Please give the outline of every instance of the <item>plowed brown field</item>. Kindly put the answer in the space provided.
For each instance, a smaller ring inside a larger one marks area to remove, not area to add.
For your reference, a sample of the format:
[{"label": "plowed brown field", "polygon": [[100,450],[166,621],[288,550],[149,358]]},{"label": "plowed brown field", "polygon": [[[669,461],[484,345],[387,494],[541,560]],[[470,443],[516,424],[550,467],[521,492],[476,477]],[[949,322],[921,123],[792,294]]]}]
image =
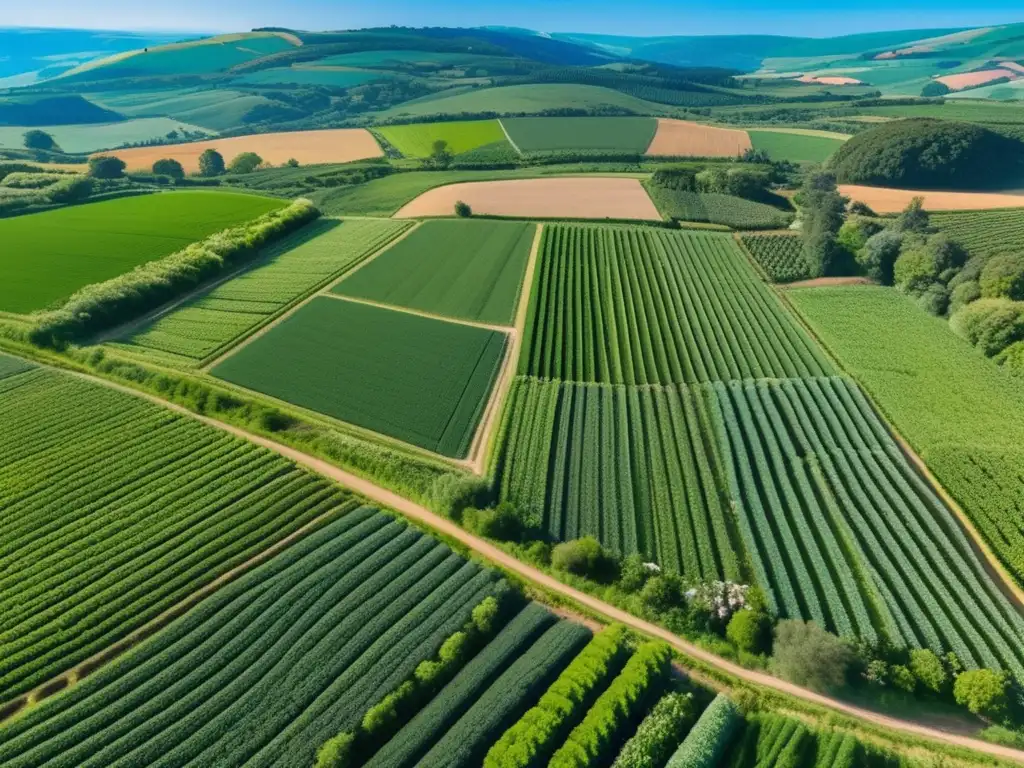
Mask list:
[{"label": "plowed brown field", "polygon": [[750,138],[746,131],[720,128],[687,121],[671,119],[659,119],[656,135],[647,151],[647,155],[664,156],[722,157],[737,157],[752,147]]},{"label": "plowed brown field", "polygon": [[661,216],[639,180],[626,178],[587,177],[572,177],[460,183],[439,187],[428,191],[406,205],[394,215],[397,219],[454,215],[455,202],[462,201],[470,205],[474,214],[529,218],[661,220]]},{"label": "plowed brown field", "polygon": [[988,70],[950,75],[937,78],[937,81],[943,83],[952,90],[961,90],[968,87],[975,87],[1002,78],[1017,79],[1021,74],[1009,68],[997,68]]},{"label": "plowed brown field", "polygon": [[902,211],[914,197],[924,197],[924,209],[932,211],[975,210],[1024,207],[1024,194],[1009,193],[960,192],[911,190],[853,185],[840,185],[839,189],[841,193],[855,201],[863,202],[877,213],[896,213]]},{"label": "plowed brown field", "polygon": [[197,173],[199,157],[206,149],[214,149],[223,155],[226,163],[230,163],[233,158],[244,152],[255,152],[268,164],[281,165],[293,158],[303,165],[329,163],[342,163],[383,156],[383,151],[370,133],[363,129],[337,129],[331,130],[274,133],[210,140],[193,143],[136,148],[100,153],[107,155],[115,155],[127,163],[129,171],[149,171],[157,160],[168,158],[178,160],[187,173]]}]

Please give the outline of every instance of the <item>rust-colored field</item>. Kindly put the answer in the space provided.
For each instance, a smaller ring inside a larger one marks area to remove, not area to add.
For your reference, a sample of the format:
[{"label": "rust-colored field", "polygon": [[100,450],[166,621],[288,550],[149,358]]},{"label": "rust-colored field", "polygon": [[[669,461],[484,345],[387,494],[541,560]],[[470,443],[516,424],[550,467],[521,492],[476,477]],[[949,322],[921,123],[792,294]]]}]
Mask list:
[{"label": "rust-colored field", "polygon": [[799,82],[813,84],[841,86],[848,85],[861,85],[862,81],[854,78],[843,76],[820,76],[806,75],[799,78]]},{"label": "rust-colored field", "polygon": [[840,185],[839,189],[841,193],[855,201],[863,202],[877,213],[883,214],[901,212],[915,196],[924,198],[924,208],[931,211],[977,210],[1024,207],[1024,194],[971,192],[927,191],[872,187],[856,185]]},{"label": "rust-colored field", "polygon": [[975,72],[963,73],[939,77],[935,80],[944,84],[952,90],[961,90],[965,88],[979,86],[1001,78],[1017,79],[1022,74],[1006,67]]},{"label": "rust-colored field", "polygon": [[470,205],[474,214],[511,217],[536,218],[658,220],[662,218],[639,180],[627,178],[589,177],[552,178],[460,183],[436,188],[428,191],[406,205],[394,215],[398,218],[453,216],[456,202],[462,201]]},{"label": "rust-colored field", "polygon": [[115,155],[127,163],[129,171],[149,171],[154,163],[162,158],[179,160],[187,173],[197,173],[199,156],[207,149],[213,149],[221,153],[227,163],[243,152],[255,152],[267,163],[280,166],[293,158],[303,165],[330,163],[342,163],[383,156],[383,151],[370,133],[363,129],[338,129],[332,130],[274,133],[210,140],[193,143],[136,148],[100,153]]},{"label": "rust-colored field", "polygon": [[659,119],[656,135],[647,151],[647,155],[660,156],[722,157],[737,157],[752,147],[749,135],[743,130],[727,129],[686,121],[671,119]]}]

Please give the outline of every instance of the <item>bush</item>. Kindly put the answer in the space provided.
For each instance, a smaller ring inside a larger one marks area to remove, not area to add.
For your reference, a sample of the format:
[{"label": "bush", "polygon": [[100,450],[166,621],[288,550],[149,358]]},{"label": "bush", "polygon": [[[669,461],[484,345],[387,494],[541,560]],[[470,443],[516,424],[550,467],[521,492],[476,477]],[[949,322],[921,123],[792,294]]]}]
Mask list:
[{"label": "bush", "polygon": [[899,257],[903,239],[901,234],[891,229],[884,229],[865,240],[864,247],[857,252],[855,257],[857,262],[868,277],[884,285],[892,285],[894,281],[894,266]]},{"label": "bush", "polygon": [[841,261],[841,249],[836,238],[842,225],[847,199],[840,195],[837,188],[836,177],[832,174],[823,172],[810,175],[801,190],[801,222],[802,250],[811,278],[834,275]]},{"label": "bush", "polygon": [[608,752],[626,728],[630,728],[638,712],[642,711],[650,696],[658,692],[670,667],[671,649],[663,642],[649,642],[639,647],[621,672],[586,714],[583,720],[571,733],[549,762],[549,768],[586,768],[592,765],[606,763],[609,758]]},{"label": "bush", "polygon": [[1024,341],[1019,341],[1010,345],[996,356],[996,362],[1003,366],[1009,373],[1019,376],[1024,376]]},{"label": "bush", "polygon": [[917,684],[917,680],[914,674],[907,666],[901,665],[894,665],[891,669],[890,676],[893,687],[911,694],[915,691]]},{"label": "bush", "polygon": [[497,599],[493,596],[489,596],[472,610],[472,623],[476,630],[484,635],[488,635],[492,633],[495,628],[495,624],[500,612],[500,605]]},{"label": "bush", "polygon": [[581,576],[597,579],[606,578],[611,567],[611,560],[598,541],[591,536],[580,539],[562,543],[556,546],[552,552],[552,565],[555,569]]},{"label": "bush", "polygon": [[968,281],[960,283],[954,287],[950,294],[950,301],[949,312],[955,313],[967,305],[975,301],[981,297],[981,291],[978,282],[974,281]]},{"label": "bush", "polygon": [[918,682],[926,689],[934,693],[942,693],[948,685],[948,675],[944,664],[934,652],[929,649],[915,649],[910,651],[909,668]]},{"label": "bush", "polygon": [[956,312],[951,319],[951,328],[959,335],[988,356],[995,356],[1015,342],[1024,341],[1024,302],[1015,302],[1005,299],[982,299],[977,300]]},{"label": "bush", "polygon": [[456,216],[463,218],[468,218],[472,216],[472,210],[470,205],[461,200],[456,202],[454,209]]},{"label": "bush", "polygon": [[55,204],[67,204],[85,201],[92,195],[94,188],[94,183],[92,178],[85,176],[73,176],[61,180],[49,187],[46,191],[50,201]]},{"label": "bush", "polygon": [[657,613],[664,613],[674,608],[685,606],[684,592],[686,588],[681,577],[671,573],[666,573],[653,576],[646,583],[640,593],[641,600],[645,606]]},{"label": "bush", "polygon": [[1015,300],[1024,300],[1024,253],[1009,253],[994,256],[986,263],[981,272],[979,283],[981,296],[987,298],[1005,298]]},{"label": "bush", "polygon": [[770,637],[771,629],[771,618],[762,612],[747,609],[736,612],[730,620],[726,628],[726,637],[741,650],[750,653],[760,653],[766,651]]},{"label": "bush", "polygon": [[354,734],[347,732],[342,732],[324,742],[318,751],[314,768],[345,768],[349,767],[354,740]]},{"label": "bush", "polygon": [[927,98],[936,97],[940,97],[950,93],[951,89],[944,83],[934,80],[924,85],[921,92],[921,96]]},{"label": "bush", "polygon": [[773,673],[790,682],[821,692],[825,692],[836,689],[845,683],[848,670],[854,659],[854,653],[845,641],[829,633],[812,622],[804,622],[796,620],[783,620],[777,624],[771,668]]},{"label": "bush", "polygon": [[965,671],[957,677],[954,686],[954,697],[957,703],[966,707],[973,714],[990,719],[999,719],[1007,714],[1009,703],[1009,681],[1003,673],[985,669]]},{"label": "bush", "polygon": [[837,233],[837,243],[847,251],[850,255],[855,257],[865,246],[869,238],[883,230],[883,226],[873,219],[857,215],[851,215],[843,224]]},{"label": "bush", "polygon": [[895,227],[898,232],[913,232],[921,234],[926,234],[932,231],[930,224],[930,215],[923,209],[923,197],[914,197],[897,219]]},{"label": "bush", "polygon": [[123,177],[126,166],[125,162],[119,158],[111,156],[96,156],[89,159],[89,175],[98,179],[115,179]]},{"label": "bush", "polygon": [[214,149],[207,149],[200,155],[199,162],[199,174],[204,177],[212,177],[222,175],[226,171],[224,157]]},{"label": "bush", "polygon": [[531,537],[541,525],[541,520],[537,515],[516,507],[508,502],[504,502],[492,509],[482,509],[469,508],[463,511],[461,521],[467,529],[481,536],[504,541],[520,541]]},{"label": "bush", "polygon": [[33,129],[23,133],[23,144],[25,148],[32,150],[51,151],[57,149],[57,144],[53,136],[46,132],[38,129]]},{"label": "bush", "polygon": [[654,574],[640,554],[633,554],[623,559],[620,565],[620,572],[618,584],[621,589],[627,592],[639,592]]},{"label": "bush", "polygon": [[167,176],[176,180],[182,180],[185,176],[185,172],[181,163],[173,159],[162,159],[155,162],[152,167],[152,172],[157,175]]},{"label": "bush", "polygon": [[726,697],[720,694],[704,711],[683,743],[668,761],[665,768],[712,768],[719,765],[724,754],[730,745],[733,734],[742,721],[742,716],[734,704]]},{"label": "bush", "polygon": [[118,325],[193,289],[206,280],[256,255],[260,248],[298,229],[319,216],[319,211],[307,200],[299,199],[286,208],[269,213],[245,225],[223,231],[167,257],[137,267],[130,272],[105,282],[87,286],[76,293],[59,309],[34,316],[35,325],[30,336],[35,343],[57,346],[91,333]]},{"label": "bush", "polygon": [[253,152],[245,152],[238,155],[232,160],[228,169],[232,173],[241,174],[245,174],[253,172],[263,164],[263,159],[257,154]]},{"label": "bush", "polygon": [[697,170],[693,168],[675,168],[669,167],[656,170],[652,177],[651,183],[660,187],[681,191],[694,192],[698,191],[696,180]]},{"label": "bush", "polygon": [[680,743],[696,717],[692,696],[673,693],[665,696],[656,704],[648,716],[643,720],[634,736],[626,743],[611,768],[662,768]]}]

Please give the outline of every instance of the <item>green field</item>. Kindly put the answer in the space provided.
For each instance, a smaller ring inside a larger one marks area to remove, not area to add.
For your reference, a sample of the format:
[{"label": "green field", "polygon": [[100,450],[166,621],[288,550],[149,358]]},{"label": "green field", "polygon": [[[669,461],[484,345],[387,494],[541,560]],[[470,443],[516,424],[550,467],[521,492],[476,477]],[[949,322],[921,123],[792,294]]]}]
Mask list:
[{"label": "green field", "polygon": [[654,138],[658,122],[652,118],[634,117],[541,117],[536,118],[506,118],[501,121],[514,145],[523,153],[568,150],[600,150],[614,152],[644,154]]},{"label": "green field", "polygon": [[924,459],[946,489],[952,494],[1018,580],[1024,581],[1024,491],[1019,473],[1024,461],[1024,386],[955,335],[944,320],[929,315],[892,289],[877,287],[849,287],[793,291],[789,297],[842,365],[862,383],[894,425]]},{"label": "green field", "polygon": [[792,222],[793,214],[763,203],[725,194],[692,192],[672,189],[648,183],[646,187],[654,204],[665,217],[681,221],[714,223],[737,229],[778,229],[786,227]]},{"label": "green field", "polygon": [[273,317],[381,247],[409,227],[409,223],[384,220],[349,220],[321,219],[273,247],[254,268],[198,296],[125,339],[122,345],[177,366],[193,367],[218,354],[233,342],[249,334]]},{"label": "green field", "polygon": [[380,113],[380,117],[414,116],[490,112],[501,114],[536,113],[549,109],[570,108],[582,109],[609,106],[628,109],[638,114],[660,115],[669,112],[666,106],[634,97],[605,87],[585,85],[553,84],[529,84],[477,89],[456,95],[416,103],[402,104]]},{"label": "green field", "polygon": [[430,221],[423,224],[407,237],[334,287],[335,293],[467,320],[500,325],[512,325],[536,228],[533,224],[491,221]]},{"label": "green field", "polygon": [[303,67],[292,67],[261,70],[238,77],[232,82],[238,85],[261,86],[286,85],[325,86],[340,88],[348,88],[388,77],[388,75],[377,72],[368,72],[325,68]]},{"label": "green field", "polygon": [[456,65],[481,61],[481,56],[463,53],[407,50],[372,50],[331,56],[318,60],[318,64],[324,66],[368,67],[387,68],[396,65],[422,64],[427,65]]},{"label": "green field", "polygon": [[772,234],[746,234],[742,236],[742,243],[772,282],[783,283],[793,282],[809,278],[809,269],[802,252],[802,239],[794,235]]},{"label": "green field", "polygon": [[441,140],[447,141],[449,150],[457,155],[479,147],[505,141],[505,135],[497,119],[478,121],[449,122],[417,124],[393,126],[385,126],[375,129],[405,157],[423,158],[431,155],[434,142]]},{"label": "green field", "polygon": [[0,261],[0,310],[19,313],[41,310],[69,296],[84,286],[113,278],[141,264],[161,258],[219,231],[248,221],[285,205],[279,200],[235,193],[196,191],[156,194],[81,205],[53,211],[0,220],[0,239],[5,245]]},{"label": "green field", "polygon": [[[120,147],[127,144],[136,144],[164,138],[170,131],[211,133],[207,129],[179,120],[162,117],[152,117],[107,124],[93,124],[50,126],[43,126],[39,129],[51,134],[63,152],[75,154],[86,154]],[[27,128],[0,126],[0,149],[24,149],[24,134]]]},{"label": "green field", "polygon": [[129,92],[103,92],[89,95],[92,101],[131,117],[166,117],[213,131],[223,131],[242,126],[245,115],[254,107],[271,103],[267,98],[235,90],[219,89],[196,91],[185,89],[171,91]]},{"label": "green field", "polygon": [[1006,252],[1019,252],[1024,250],[1024,217],[1019,209],[996,210],[944,213],[937,212],[930,215],[931,224],[965,247],[971,255],[985,258]]},{"label": "green field", "polygon": [[506,340],[505,334],[321,296],[213,369],[216,377],[450,457],[465,457],[502,361]]},{"label": "green field", "polygon": [[6,700],[66,670],[108,646],[273,543],[323,514],[355,506],[347,494],[271,453],[143,400],[42,368],[13,373],[8,358],[0,357],[7,374],[0,381],[0,500],[6,572],[0,583],[0,700]]},{"label": "green field", "polygon": [[[290,546],[288,550],[229,584],[131,653],[0,729],[0,762],[7,768],[62,764],[85,768],[197,764],[210,766],[251,765],[309,768],[321,743],[340,731],[357,728],[365,712],[412,674],[420,662],[434,658],[444,640],[466,626],[474,607],[501,588],[495,575],[453,553],[446,545],[372,509],[359,506]],[[522,611],[497,638],[510,634],[520,642],[497,662],[513,663],[544,631],[573,637],[575,645],[561,648],[564,657],[586,640],[587,630],[567,622],[559,623],[544,609],[533,604]],[[488,659],[497,649],[484,648],[477,660]],[[527,707],[509,695],[510,706]],[[557,675],[556,657],[548,663]]]},{"label": "green field", "polygon": [[841,139],[777,132],[765,130],[748,130],[754,150],[767,152],[773,161],[779,161],[824,163],[844,143]]}]

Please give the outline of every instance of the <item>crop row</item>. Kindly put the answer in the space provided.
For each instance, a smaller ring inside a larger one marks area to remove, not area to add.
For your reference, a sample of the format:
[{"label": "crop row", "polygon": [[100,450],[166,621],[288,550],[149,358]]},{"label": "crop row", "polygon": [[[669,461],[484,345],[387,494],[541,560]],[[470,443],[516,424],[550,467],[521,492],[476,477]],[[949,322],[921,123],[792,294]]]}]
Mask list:
[{"label": "crop row", "polygon": [[802,242],[800,237],[791,235],[744,234],[741,241],[758,264],[774,283],[785,283],[799,281],[809,277],[808,265],[802,253]]},{"label": "crop row", "polygon": [[411,674],[420,660],[433,657],[441,643],[468,620],[473,607],[497,586],[493,576],[455,555],[443,545],[363,506],[333,521],[228,586],[126,656],[0,729],[0,761],[6,766],[51,766],[202,765],[309,766],[317,746],[341,727],[353,728],[382,690],[389,690]]},{"label": "crop row", "polygon": [[666,764],[666,768],[713,768],[718,765],[730,746],[730,740],[733,734],[742,724],[742,716],[734,704],[723,694],[719,694],[704,711],[682,743]]},{"label": "crop row", "polygon": [[899,765],[915,765],[892,754],[861,743],[854,734],[842,731],[816,731],[801,721],[778,713],[766,712],[748,716],[742,734],[731,749],[725,764],[730,768],[765,768],[785,765],[794,768],[868,768]]},{"label": "crop row", "polygon": [[273,315],[386,244],[409,226],[407,222],[384,220],[321,220],[273,250],[264,264],[222,284],[148,326],[124,342],[130,347],[155,352],[161,359],[175,361],[186,367],[196,366],[237,339],[246,335]]},{"label": "crop row", "polygon": [[720,480],[705,390],[682,386],[636,387],[548,382],[517,377],[509,401],[509,421],[500,487],[502,499],[540,515],[552,537],[569,540],[590,534],[621,554],[639,553],[679,573],[699,578],[738,578],[738,556],[731,542],[726,509],[721,497],[724,480]]},{"label": "crop row", "polygon": [[721,193],[702,193],[676,189],[650,184],[647,188],[654,203],[661,213],[675,220],[693,222],[707,222],[724,225],[739,230],[777,229],[788,226],[793,218],[791,214],[767,204]]},{"label": "crop row", "polygon": [[0,699],[12,696],[85,659],[266,547],[316,518],[354,505],[348,495],[268,452],[133,397],[50,371],[34,370],[6,379],[0,410],[0,505],[5,513],[0,524],[0,552],[6,567],[0,575]]},{"label": "crop row", "polygon": [[730,457],[731,483],[741,530],[759,579],[782,615],[814,620],[844,635],[873,639],[880,633],[897,646],[928,647],[939,653],[953,651],[968,666],[1004,668],[1020,679],[1024,676],[1024,621],[993,582],[953,516],[912,468],[857,388],[842,378],[769,382],[716,384],[723,455]]},{"label": "crop row", "polygon": [[964,246],[972,256],[987,257],[1006,252],[1018,252],[1024,249],[1024,223],[1019,209],[1005,210],[975,211],[967,212],[938,212],[931,215],[931,224]]},{"label": "crop row", "polygon": [[526,334],[526,344],[519,373],[550,379],[625,384],[687,383],[748,378],[813,376],[831,373],[831,366],[810,339],[789,317],[769,289],[758,281],[735,242],[726,235],[682,233],[651,229],[560,225],[547,227],[539,267],[539,281]]},{"label": "crop row", "polygon": [[662,768],[682,741],[695,720],[697,713],[692,695],[684,695],[677,693],[670,693],[661,698],[639,725],[635,734],[623,747],[611,768]]}]

